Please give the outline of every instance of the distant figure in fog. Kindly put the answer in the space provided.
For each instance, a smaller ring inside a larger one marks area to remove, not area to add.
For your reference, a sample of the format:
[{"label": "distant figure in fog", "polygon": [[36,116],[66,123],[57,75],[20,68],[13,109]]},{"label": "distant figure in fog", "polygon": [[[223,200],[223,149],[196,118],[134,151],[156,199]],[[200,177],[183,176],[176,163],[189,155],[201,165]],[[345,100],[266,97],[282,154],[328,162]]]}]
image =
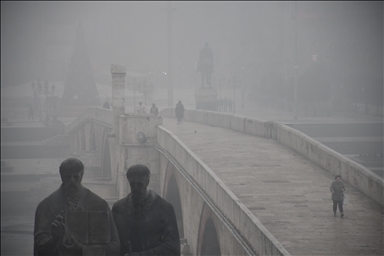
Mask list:
[{"label": "distant figure in fog", "polygon": [[155,116],[159,115],[158,114],[158,109],[154,103],[152,103],[152,106],[150,110],[150,113],[154,115]]},{"label": "distant figure in fog", "polygon": [[210,88],[211,86],[211,75],[213,72],[213,53],[211,49],[210,47],[209,49],[208,43],[205,43],[205,47],[203,47],[200,51],[199,55],[199,59],[197,67],[197,72],[201,72],[202,83],[202,87],[204,87],[204,81],[205,79]]},{"label": "distant figure in fog", "polygon": [[179,101],[176,105],[175,112],[178,124],[182,122],[181,121],[183,117],[184,111],[184,107],[180,100]]},{"label": "distant figure in fog", "polygon": [[103,105],[103,108],[108,109],[110,109],[110,105],[108,101],[109,100],[106,100]]},{"label": "distant figure in fog", "polygon": [[337,210],[337,205],[341,214],[341,217],[344,217],[343,208],[343,204],[345,187],[343,183],[341,181],[341,176],[336,174],[335,179],[330,186],[330,190],[332,194],[333,206],[334,217],[335,217],[338,215],[336,214]]},{"label": "distant figure in fog", "polygon": [[138,102],[140,103],[136,106],[135,110],[136,114],[146,114],[146,108],[144,104],[141,103],[143,102]]},{"label": "distant figure in fog", "polygon": [[34,120],[34,106],[33,105],[31,106],[30,107],[28,111],[28,120]]}]

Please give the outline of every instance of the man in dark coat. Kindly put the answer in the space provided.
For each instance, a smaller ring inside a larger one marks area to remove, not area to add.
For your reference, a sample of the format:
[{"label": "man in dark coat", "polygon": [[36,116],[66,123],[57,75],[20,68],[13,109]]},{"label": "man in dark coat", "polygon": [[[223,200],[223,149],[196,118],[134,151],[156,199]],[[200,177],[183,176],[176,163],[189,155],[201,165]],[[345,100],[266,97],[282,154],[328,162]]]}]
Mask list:
[{"label": "man in dark coat", "polygon": [[130,184],[131,192],[128,196],[118,201],[113,205],[112,210],[113,215],[121,243],[121,255],[127,256],[152,255],[180,255],[180,239],[174,209],[172,205],[152,190],[147,189],[150,179],[150,172],[147,166],[138,164],[130,167],[127,172],[127,178]]},{"label": "man in dark coat", "polygon": [[176,105],[175,110],[175,112],[178,124],[179,123],[181,123],[182,117],[183,119],[184,107],[180,100],[179,101]]},{"label": "man in dark coat", "polygon": [[343,209],[343,203],[345,187],[344,185],[341,181],[341,177],[340,175],[336,175],[334,180],[331,185],[330,188],[331,194],[332,192],[333,208],[334,215],[336,218],[337,204],[342,217],[344,216]]},{"label": "man in dark coat", "polygon": [[[34,255],[95,255],[95,250],[102,255],[118,255],[120,248],[120,244],[118,235],[109,206],[107,202],[80,184],[84,173],[84,166],[82,162],[75,158],[69,158],[60,165],[60,173],[62,181],[61,187],[38,204],[35,215],[34,238]],[[92,226],[89,231],[87,223],[79,222],[76,217],[71,219],[67,216],[100,216],[100,212],[105,218],[95,218],[97,226]],[[96,231],[96,236],[94,236],[87,242],[83,242],[89,238],[86,234],[95,235],[92,231]],[[75,230],[69,225],[72,221],[78,222]],[[103,230],[102,234],[97,232]],[[100,243],[96,242],[102,239]],[[92,214],[97,211],[96,215]]]},{"label": "man in dark coat", "polygon": [[154,115],[155,116],[159,115],[158,114],[158,109],[156,105],[154,104],[156,103],[152,103],[152,106],[150,110],[150,113]]},{"label": "man in dark coat", "polygon": [[103,108],[108,109],[110,109],[110,105],[108,101],[109,100],[106,100],[103,105]]}]

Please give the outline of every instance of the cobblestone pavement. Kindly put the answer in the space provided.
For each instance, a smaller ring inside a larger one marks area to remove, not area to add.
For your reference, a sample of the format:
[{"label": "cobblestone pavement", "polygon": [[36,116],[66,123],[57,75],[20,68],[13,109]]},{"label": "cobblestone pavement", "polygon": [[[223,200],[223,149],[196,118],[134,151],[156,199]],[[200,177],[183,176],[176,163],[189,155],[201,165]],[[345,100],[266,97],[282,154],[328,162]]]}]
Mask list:
[{"label": "cobblestone pavement", "polygon": [[350,185],[346,184],[349,203],[344,209],[345,217],[333,217],[331,194],[328,188],[335,177],[328,172],[287,147],[269,139],[248,135],[222,128],[184,121],[178,125],[175,119],[163,118],[163,126],[172,132],[178,137],[199,157],[205,162],[292,255],[383,255],[383,210],[381,206]]}]

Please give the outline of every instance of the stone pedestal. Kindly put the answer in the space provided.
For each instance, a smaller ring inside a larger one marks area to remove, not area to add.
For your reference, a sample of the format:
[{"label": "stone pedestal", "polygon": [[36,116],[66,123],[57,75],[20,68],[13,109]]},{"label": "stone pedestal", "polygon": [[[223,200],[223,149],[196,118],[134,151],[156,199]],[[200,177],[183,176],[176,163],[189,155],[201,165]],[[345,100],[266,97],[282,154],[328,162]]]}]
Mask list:
[{"label": "stone pedestal", "polygon": [[217,98],[218,94],[216,89],[214,88],[204,87],[200,87],[195,90],[196,108],[197,109],[215,111],[217,111]]},{"label": "stone pedestal", "polygon": [[120,169],[118,175],[118,197],[121,198],[125,197],[131,191],[125,175],[127,170],[131,165],[138,164],[144,164],[150,169],[151,173],[149,188],[154,190],[155,192],[160,193],[159,179],[160,171],[160,154],[154,146],[157,140],[157,132],[156,128],[158,125],[162,125],[162,117],[157,117],[151,114],[126,114],[120,116],[119,125],[120,134],[118,135],[119,159],[117,162],[124,163],[124,165],[119,167]]}]

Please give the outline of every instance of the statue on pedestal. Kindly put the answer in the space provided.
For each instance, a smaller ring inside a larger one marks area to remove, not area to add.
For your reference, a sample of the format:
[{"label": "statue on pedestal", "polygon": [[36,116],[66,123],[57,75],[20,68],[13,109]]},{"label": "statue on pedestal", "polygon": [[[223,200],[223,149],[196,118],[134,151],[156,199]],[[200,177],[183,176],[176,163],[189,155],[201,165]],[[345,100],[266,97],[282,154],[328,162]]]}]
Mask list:
[{"label": "statue on pedestal", "polygon": [[208,44],[209,43],[205,43],[205,47],[203,47],[200,51],[199,55],[199,59],[196,72],[200,72],[201,73],[202,83],[202,87],[204,87],[204,82],[205,80],[209,87],[212,87],[211,82],[211,75],[213,72],[213,53],[211,49]]}]

